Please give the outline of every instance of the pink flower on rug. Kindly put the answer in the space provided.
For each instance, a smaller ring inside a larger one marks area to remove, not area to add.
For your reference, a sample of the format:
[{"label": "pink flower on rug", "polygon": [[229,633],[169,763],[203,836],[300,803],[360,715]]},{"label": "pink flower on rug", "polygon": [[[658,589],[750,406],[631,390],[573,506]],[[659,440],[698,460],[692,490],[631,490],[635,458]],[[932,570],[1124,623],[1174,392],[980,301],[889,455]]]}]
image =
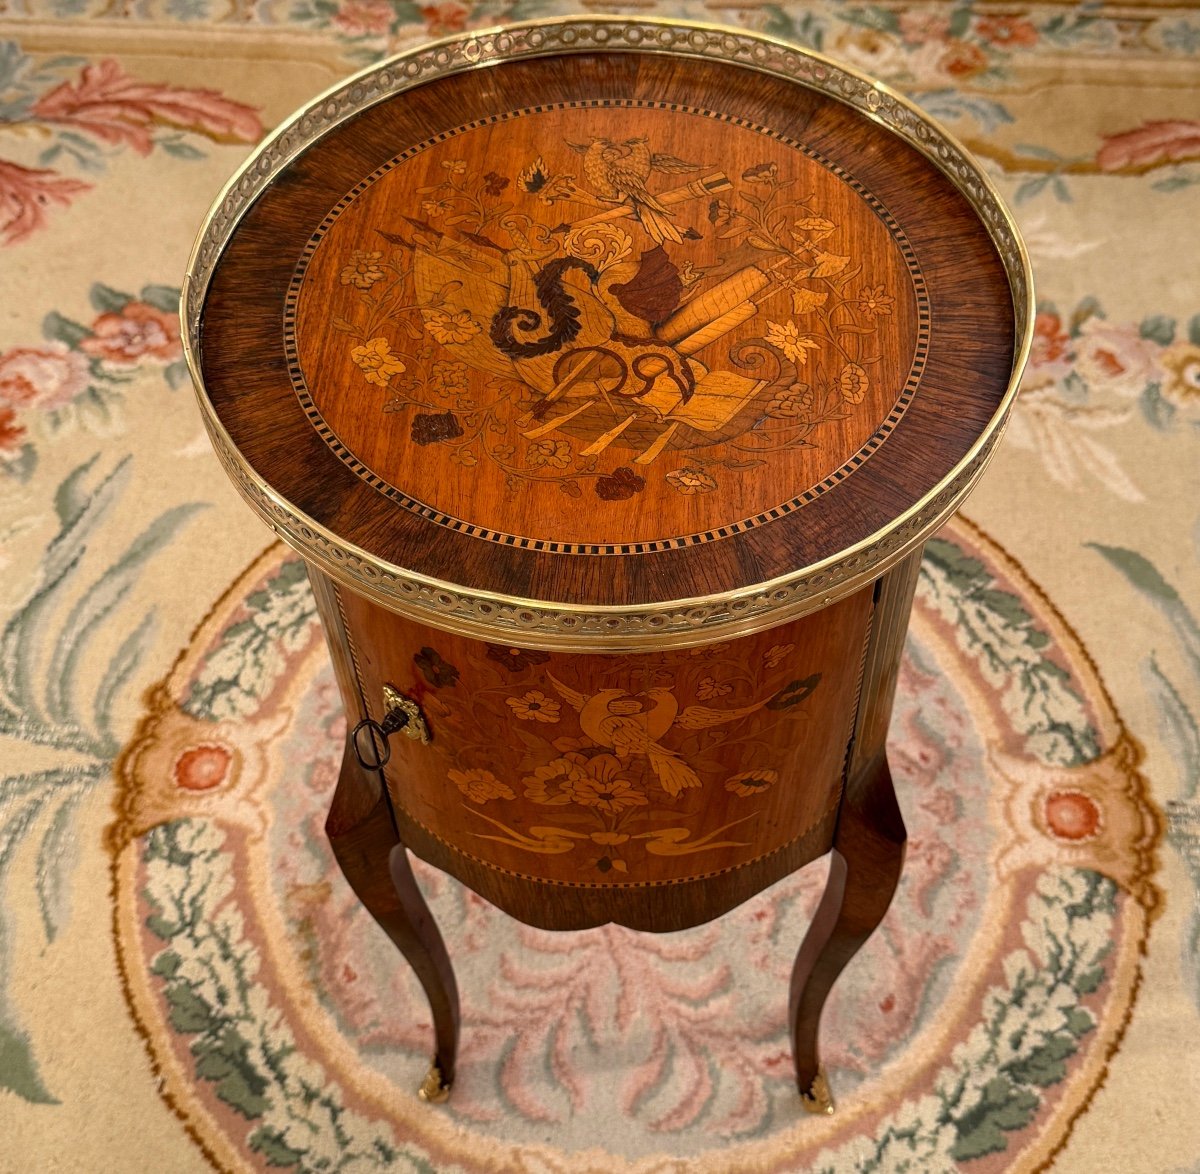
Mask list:
[{"label": "pink flower on rug", "polygon": [[234,755],[225,745],[206,743],[186,749],[174,763],[173,772],[176,785],[183,789],[193,791],[206,791],[217,787],[229,777]]},{"label": "pink flower on rug", "polygon": [[1076,366],[1079,373],[1091,387],[1106,390],[1129,399],[1139,397],[1147,384],[1162,379],[1163,373],[1159,359],[1159,347],[1153,341],[1141,337],[1133,324],[1115,325],[1100,317],[1091,317],[1083,324],[1076,346]]},{"label": "pink flower on rug", "polygon": [[1038,39],[1038,31],[1030,21],[1013,16],[998,16],[979,19],[975,30],[980,38],[1000,48],[1017,48],[1030,47],[1036,44]]},{"label": "pink flower on rug", "polygon": [[1095,801],[1081,791],[1072,789],[1056,791],[1047,798],[1045,804],[1045,816],[1047,824],[1052,833],[1061,839],[1072,841],[1082,841],[1094,838],[1100,830],[1103,822],[1101,812]]},{"label": "pink flower on rug", "polygon": [[20,449],[22,440],[26,430],[16,423],[16,412],[11,408],[0,408],[0,454],[16,454]]},{"label": "pink flower on rug", "polygon": [[961,41],[953,41],[948,44],[941,61],[941,68],[952,77],[962,81],[984,71],[988,65],[987,55],[978,46]]},{"label": "pink flower on rug", "polygon": [[51,344],[44,349],[16,348],[0,356],[0,403],[17,408],[36,408],[54,410],[65,405],[88,389],[88,363],[85,357],[61,344]]},{"label": "pink flower on rug", "polygon": [[1063,326],[1059,315],[1055,313],[1043,312],[1036,315],[1033,341],[1030,358],[1031,364],[1038,366],[1050,364],[1066,356],[1070,343],[1069,337]]},{"label": "pink flower on rug", "polygon": [[1097,154],[1096,161],[1102,171],[1147,171],[1157,166],[1200,158],[1200,121],[1188,120],[1159,120],[1145,123],[1137,129],[1103,137],[1104,144]]},{"label": "pink flower on rug", "polygon": [[384,0],[344,0],[332,21],[332,26],[351,36],[383,35],[389,31],[395,12],[391,5]]},{"label": "pink flower on rug", "polygon": [[52,205],[68,207],[74,198],[90,190],[92,185],[78,180],[65,178],[52,170],[37,170],[0,160],[0,244],[7,245],[16,243],[47,226],[47,209]]},{"label": "pink flower on rug", "polygon": [[124,365],[131,365],[145,358],[173,361],[181,357],[180,330],[177,317],[142,302],[133,301],[126,304],[119,313],[105,312],[98,317],[92,327],[93,334],[79,342],[80,349],[93,357]]},{"label": "pink flower on rug", "polygon": [[1029,363],[1023,383],[1025,389],[1057,383],[1069,374],[1073,357],[1071,340],[1058,314],[1051,312],[1040,312],[1036,316]]},{"label": "pink flower on rug", "polygon": [[905,43],[912,45],[933,41],[940,42],[949,38],[950,23],[949,18],[940,11],[920,10],[905,10],[899,14],[899,24],[901,35]]},{"label": "pink flower on rug", "polygon": [[213,90],[185,88],[140,81],[126,74],[116,60],[108,59],[84,67],[78,82],[65,82],[43,96],[32,106],[31,115],[41,121],[66,125],[114,145],[126,145],[145,156],[153,147],[152,128],[159,124],[199,133],[217,141],[254,142],[261,136],[261,124],[254,108],[228,99]]},{"label": "pink flower on rug", "polygon": [[434,5],[422,6],[420,10],[425,19],[427,32],[431,35],[443,35],[464,30],[470,13],[470,8],[453,0],[445,0],[445,2]]}]

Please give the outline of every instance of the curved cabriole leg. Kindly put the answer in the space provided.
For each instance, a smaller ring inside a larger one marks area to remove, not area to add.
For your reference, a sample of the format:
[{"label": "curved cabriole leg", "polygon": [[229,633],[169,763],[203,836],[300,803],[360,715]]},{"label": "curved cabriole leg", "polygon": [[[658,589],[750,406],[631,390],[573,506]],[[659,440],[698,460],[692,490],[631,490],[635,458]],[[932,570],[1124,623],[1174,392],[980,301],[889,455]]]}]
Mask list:
[{"label": "curved cabriole leg", "polygon": [[804,1107],[814,1113],[833,1113],[834,1106],[826,1077],[819,1061],[818,1034],[820,1018],[828,994],[848,962],[882,921],[898,884],[904,858],[906,835],[885,756],[860,777],[861,782],[847,790],[834,838],[828,881],[816,914],[796,957],[790,988],[789,1021],[797,1083]]},{"label": "curved cabriole leg", "polygon": [[425,1101],[445,1101],[454,1079],[460,1020],[458,992],[449,956],[432,916],[416,884],[404,846],[400,843],[382,793],[382,776],[362,770],[349,742],[325,828],[336,859],[355,894],[408,961],[429,999],[434,1023],[435,1051],[431,1067],[418,1093]]}]

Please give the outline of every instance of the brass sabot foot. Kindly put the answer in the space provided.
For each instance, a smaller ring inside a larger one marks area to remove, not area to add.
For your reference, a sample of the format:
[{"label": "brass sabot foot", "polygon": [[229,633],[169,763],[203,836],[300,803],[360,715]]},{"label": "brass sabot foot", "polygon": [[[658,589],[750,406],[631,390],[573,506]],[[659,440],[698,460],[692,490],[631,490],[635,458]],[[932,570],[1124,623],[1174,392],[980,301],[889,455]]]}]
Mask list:
[{"label": "brass sabot foot", "polygon": [[452,1086],[445,1082],[440,1068],[435,1058],[432,1063],[426,1076],[418,1091],[419,1098],[430,1103],[440,1103],[447,1100]]},{"label": "brass sabot foot", "polygon": [[801,1101],[805,1109],[812,1114],[832,1115],[835,1109],[826,1074],[823,1068],[817,1072],[811,1083],[809,1090],[800,1094]]}]

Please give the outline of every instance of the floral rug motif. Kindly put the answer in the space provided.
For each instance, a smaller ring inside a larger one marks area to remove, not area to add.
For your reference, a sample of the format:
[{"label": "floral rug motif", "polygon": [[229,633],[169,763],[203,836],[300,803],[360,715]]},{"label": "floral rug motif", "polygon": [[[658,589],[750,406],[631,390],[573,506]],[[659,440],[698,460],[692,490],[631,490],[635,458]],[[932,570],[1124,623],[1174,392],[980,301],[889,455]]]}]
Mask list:
[{"label": "floral rug motif", "polygon": [[434,1109],[414,1097],[431,1046],[428,1007],[408,968],[341,879],[322,832],[338,771],[345,723],[301,563],[271,547],[217,604],[160,688],[120,762],[119,817],[109,834],[115,884],[114,925],[129,1001],[173,1107],[218,1166],[389,1169],[403,1155],[415,1170],[665,1170],[702,1158],[706,1169],[894,1170],[905,1159],[921,1170],[1034,1168],[1060,1146],[1101,1079],[1128,1018],[1159,893],[1153,883],[1158,825],[1137,769],[1139,749],[1118,721],[1084,651],[1041,594],[987,537],[960,520],[928,545],[891,734],[891,761],[912,839],[900,891],[886,920],[836,989],[823,1024],[825,1056],[840,1105],[833,1119],[806,1118],[794,1093],[784,1011],[790,965],[824,881],[824,862],[808,867],[717,921],[687,932],[656,936],[612,926],[576,933],[539,932],[515,922],[445,875],[422,865],[418,871],[455,963],[463,999],[463,1052],[452,1100]]}]

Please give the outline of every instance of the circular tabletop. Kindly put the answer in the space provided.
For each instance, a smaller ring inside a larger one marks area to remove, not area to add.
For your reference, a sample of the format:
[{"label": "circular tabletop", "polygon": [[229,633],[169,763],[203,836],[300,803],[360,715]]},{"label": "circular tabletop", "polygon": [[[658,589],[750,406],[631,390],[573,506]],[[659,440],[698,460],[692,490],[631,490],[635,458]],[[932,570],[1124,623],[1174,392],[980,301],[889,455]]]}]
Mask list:
[{"label": "circular tabletop", "polygon": [[1029,343],[1031,292],[1027,261],[1009,216],[982,174],[951,139],[896,95],[815,55],[741,32],[649,21],[569,19],[461,36],[393,59],[356,76],[300,112],[256,152],[213,209],[190,264],[183,304],[189,357],[216,450],[249,500],[309,561],[388,608],[455,631],[514,643],[592,650],[690,644],[769,626],[823,606],[878,576],[940,525],[975,483],[999,437]]}]

